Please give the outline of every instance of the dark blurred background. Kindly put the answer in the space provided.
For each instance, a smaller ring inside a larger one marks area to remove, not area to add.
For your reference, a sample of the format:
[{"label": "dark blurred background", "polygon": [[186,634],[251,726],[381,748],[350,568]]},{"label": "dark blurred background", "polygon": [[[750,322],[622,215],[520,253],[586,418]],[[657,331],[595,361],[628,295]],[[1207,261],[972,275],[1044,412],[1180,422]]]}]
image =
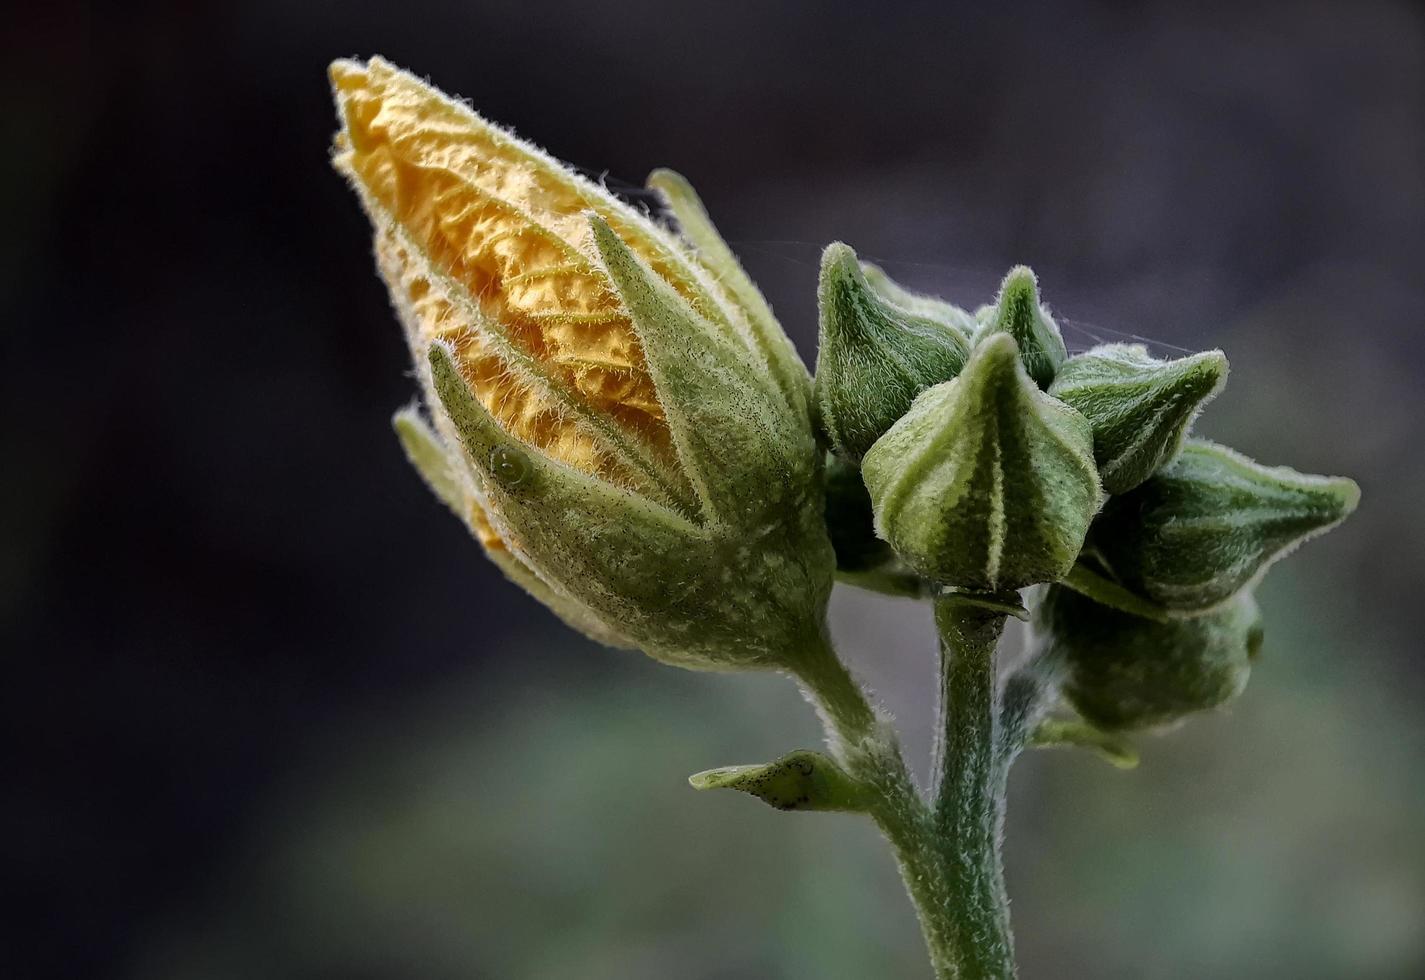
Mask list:
[{"label": "dark blurred background", "polygon": [[[1144,766],[1128,774],[1070,754],[1034,756],[1015,772],[1007,856],[1025,978],[1425,977],[1425,635],[1421,360],[1425,323],[1425,20],[1417,6],[1390,2],[1181,4],[712,3],[273,2],[100,5],[55,1],[12,7],[3,36],[0,180],[0,647],[4,655],[1,975],[10,978],[847,978],[928,976],[912,914],[886,851],[864,822],[831,815],[780,815],[734,795],[694,796],[685,774],[817,743],[815,720],[785,680],[691,675],[582,642],[500,576],[405,466],[387,420],[415,391],[356,202],[325,162],[334,120],[323,72],[333,56],[384,54],[621,189],[663,164],[688,174],[809,359],[815,351],[814,275],[820,246],[841,237],[909,284],[976,306],[1013,262],[1033,264],[1074,348],[1138,335],[1160,353],[1220,346],[1232,357],[1232,381],[1198,428],[1263,460],[1360,479],[1365,505],[1346,526],[1277,568],[1262,589],[1269,640],[1250,689],[1236,706],[1145,744]],[[932,630],[919,607],[840,593],[833,611],[849,657],[886,698],[923,768],[929,728]]]}]

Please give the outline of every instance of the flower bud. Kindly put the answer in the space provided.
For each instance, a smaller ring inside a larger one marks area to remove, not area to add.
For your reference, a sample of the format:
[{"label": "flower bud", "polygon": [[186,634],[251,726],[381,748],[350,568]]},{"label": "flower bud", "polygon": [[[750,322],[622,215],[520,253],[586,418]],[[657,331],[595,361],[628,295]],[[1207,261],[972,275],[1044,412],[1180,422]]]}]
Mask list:
[{"label": "flower bud", "polygon": [[1153,359],[1142,345],[1114,344],[1096,347],[1063,363],[1048,391],[1084,415],[1094,428],[1095,457],[1106,494],[1122,494],[1140,484],[1177,454],[1191,422],[1201,408],[1222,389],[1227,373],[1227,361],[1221,351],[1210,351],[1170,361]]},{"label": "flower bud", "polygon": [[1052,382],[1059,367],[1067,358],[1067,350],[1057,325],[1047,309],[1039,300],[1037,281],[1032,271],[1024,266],[1016,266],[1006,275],[992,312],[984,318],[976,340],[980,342],[1000,332],[1014,337],[1029,376],[1043,389],[1047,389]]},{"label": "flower bud", "polygon": [[1220,609],[1195,617],[1156,622],[1103,606],[1066,588],[1058,586],[1049,588],[1034,615],[1034,632],[1047,647],[1046,654],[1062,661],[1066,672],[1063,691],[1069,702],[1087,721],[1104,730],[1130,730],[1162,726],[1192,713],[1217,707],[1236,697],[1244,689],[1263,637],[1260,614],[1252,595],[1244,591]]},{"label": "flower bud", "polygon": [[1073,565],[1100,498],[1089,424],[1080,414],[1039,390],[1024,370],[1014,338],[1001,332],[982,341],[958,378],[921,393],[907,414],[868,451],[861,470],[873,502],[877,531],[916,573],[941,585],[992,593],[1060,579]]},{"label": "flower bud", "polygon": [[1131,591],[1170,610],[1193,612],[1216,607],[1258,580],[1275,560],[1345,519],[1357,506],[1360,490],[1353,480],[1305,475],[1285,467],[1267,468],[1228,448],[1190,439],[1176,460],[1128,494],[1111,498],[1092,530],[1089,541],[1114,578]]},{"label": "flower bud", "polygon": [[806,408],[806,376],[791,367],[787,341],[706,220],[689,189],[677,191],[674,209],[697,249],[539,151],[383,60],[334,63],[331,75],[342,125],[333,164],[350,179],[375,227],[377,260],[408,338],[435,422],[434,432],[409,414],[397,423],[410,456],[442,498],[460,514],[507,573],[570,622],[596,638],[640,647],[659,659],[701,669],[780,665],[820,627],[834,564],[822,517],[821,461]]},{"label": "flower bud", "polygon": [[[955,377],[964,365],[970,345],[958,322],[935,318],[937,301],[911,295],[880,274],[881,290],[873,289],[853,250],[840,242],[829,245],[823,255],[819,285],[820,337],[814,390],[821,426],[838,455],[858,462],[872,444],[904,414],[921,390]],[[885,291],[916,307],[914,311],[891,300]]]}]

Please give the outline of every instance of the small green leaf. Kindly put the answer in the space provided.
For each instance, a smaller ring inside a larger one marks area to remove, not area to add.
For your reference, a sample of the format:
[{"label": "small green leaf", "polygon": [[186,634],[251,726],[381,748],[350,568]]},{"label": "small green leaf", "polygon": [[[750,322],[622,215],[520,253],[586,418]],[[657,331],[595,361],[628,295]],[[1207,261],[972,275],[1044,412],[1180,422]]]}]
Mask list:
[{"label": "small green leaf", "polygon": [[1359,489],[1353,480],[1305,475],[1284,467],[1265,467],[1225,447],[1192,439],[1174,462],[1126,495],[1111,498],[1091,530],[1090,541],[1114,578],[1132,592],[1173,611],[1203,611],[1223,603],[1258,580],[1270,565],[1303,542],[1322,533],[1344,520],[1358,506]]},{"label": "small green leaf", "polygon": [[1000,592],[1058,580],[1072,568],[1100,498],[1089,424],[1079,413],[1039,390],[1024,371],[1012,336],[997,334],[981,342],[959,378],[923,392],[906,415],[874,445],[863,461],[862,473],[874,504],[877,530],[911,569],[933,582],[967,591]]},{"label": "small green leaf", "polygon": [[768,764],[733,766],[703,771],[688,778],[694,789],[733,789],[755,796],[774,808],[782,810],[837,811],[855,812],[866,810],[862,787],[832,760],[814,751],[798,750]]},{"label": "small green leaf", "polygon": [[1210,351],[1170,361],[1153,359],[1142,345],[1115,344],[1098,347],[1063,363],[1048,391],[1086,416],[1094,428],[1095,457],[1106,494],[1123,494],[1144,481],[1177,454],[1192,420],[1201,408],[1222,389],[1227,373],[1227,358],[1219,351]]},{"label": "small green leaf", "polygon": [[1040,304],[1037,281],[1033,272],[1025,266],[1016,266],[1006,275],[992,313],[985,320],[977,338],[980,343],[997,334],[1007,334],[1014,338],[1029,376],[1043,389],[1047,389],[1054,380],[1057,370],[1067,357],[1067,349],[1057,326],[1047,308]]},{"label": "small green leaf", "polygon": [[1063,695],[1091,725],[1106,731],[1134,730],[1165,725],[1193,713],[1214,708],[1236,697],[1244,689],[1263,636],[1260,613],[1250,594],[1244,592],[1223,609],[1193,617],[1156,622],[1103,606],[1062,586],[1051,587],[1035,611],[1034,630],[1044,646],[1043,655],[1064,664]]},{"label": "small green leaf", "polygon": [[858,462],[871,445],[904,414],[921,390],[956,377],[967,359],[969,343],[957,324],[934,319],[929,303],[917,302],[915,311],[899,306],[871,287],[852,249],[840,242],[828,246],[823,255],[819,284],[820,336],[814,391],[821,426],[837,454]]}]

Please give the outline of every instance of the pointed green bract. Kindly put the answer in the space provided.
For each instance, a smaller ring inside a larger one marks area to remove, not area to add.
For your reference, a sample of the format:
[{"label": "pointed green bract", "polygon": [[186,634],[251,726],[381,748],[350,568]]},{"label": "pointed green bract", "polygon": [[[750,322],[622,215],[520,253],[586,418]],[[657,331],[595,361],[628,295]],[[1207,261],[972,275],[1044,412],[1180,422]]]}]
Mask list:
[{"label": "pointed green bract", "polygon": [[1105,607],[1071,590],[1056,586],[1049,589],[1035,613],[1035,632],[1048,647],[1047,655],[1064,660],[1066,675],[1063,690],[1068,701],[1089,722],[1104,730],[1131,730],[1160,726],[1226,703],[1241,693],[1250,675],[1251,661],[1262,644],[1263,633],[1258,608],[1250,593],[1244,592],[1222,608],[1196,617],[1157,622]]},{"label": "pointed green bract", "polygon": [[1335,526],[1356,509],[1360,488],[1349,479],[1305,475],[1285,467],[1265,467],[1223,446],[1191,439],[1176,460],[1130,493],[1111,499],[1092,529],[1090,541],[1114,578],[1131,591],[1170,610],[1193,612],[1213,608],[1254,583],[1272,563],[1301,543]]},{"label": "pointed green bract", "polygon": [[1170,361],[1153,359],[1142,345],[1116,344],[1100,346],[1064,362],[1048,391],[1083,414],[1094,428],[1095,457],[1105,492],[1117,495],[1132,490],[1173,458],[1180,449],[1191,422],[1201,408],[1222,389],[1227,373],[1227,361],[1221,351],[1209,351]]},{"label": "pointed green bract", "polygon": [[1048,311],[1040,302],[1037,281],[1032,271],[1024,266],[1016,266],[1006,275],[993,310],[984,321],[977,338],[980,343],[997,334],[1008,334],[1016,341],[1027,372],[1041,388],[1047,389],[1053,381],[1059,366],[1067,359],[1067,350],[1057,325]]},{"label": "pointed green bract", "polygon": [[823,254],[819,284],[820,340],[814,390],[821,426],[839,456],[859,461],[871,445],[905,413],[921,390],[956,377],[968,356],[968,341],[957,326],[899,306],[871,287],[853,251],[843,243],[832,243]]},{"label": "pointed green bract", "polygon": [[860,261],[860,267],[868,285],[885,300],[916,316],[954,327],[969,341],[973,336],[978,325],[970,313],[940,298],[912,291],[893,280],[880,266],[868,261]]},{"label": "pointed green bract", "polygon": [[741,347],[705,321],[669,284],[653,274],[600,217],[590,216],[596,244],[623,303],[629,309],[683,467],[703,503],[705,520],[748,529],[772,517],[802,519],[809,506],[821,510],[817,482],[818,457],[808,418],[779,398],[764,371]]},{"label": "pointed green bract", "polygon": [[811,380],[805,367],[788,337],[776,320],[768,303],[717,230],[691,184],[679,174],[669,169],[657,169],[648,176],[647,186],[659,193],[676,221],[682,237],[695,249],[698,256],[739,304],[747,317],[761,352],[767,359],[771,372],[793,408],[800,413],[806,413],[810,401]]},{"label": "pointed green bract", "polygon": [[726,788],[745,792],[780,810],[832,811],[861,811],[866,809],[865,795],[860,786],[835,762],[821,753],[800,749],[768,764],[734,766],[704,771],[689,777],[689,783],[698,790]]},{"label": "pointed green bract", "polygon": [[1058,580],[1072,568],[1100,498],[1089,423],[1075,411],[1040,391],[1023,369],[1014,340],[1004,333],[983,340],[958,378],[930,389],[918,397],[908,413],[870,449],[861,469],[873,503],[878,531],[914,571],[938,584],[993,593]]}]

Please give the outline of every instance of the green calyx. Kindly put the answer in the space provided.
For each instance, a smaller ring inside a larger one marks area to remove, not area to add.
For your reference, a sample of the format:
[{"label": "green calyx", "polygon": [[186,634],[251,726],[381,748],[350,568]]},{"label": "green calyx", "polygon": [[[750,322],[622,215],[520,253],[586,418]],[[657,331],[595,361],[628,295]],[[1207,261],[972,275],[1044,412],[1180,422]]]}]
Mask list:
[{"label": "green calyx", "polygon": [[837,454],[858,462],[873,443],[904,414],[921,390],[955,377],[964,365],[970,348],[963,318],[949,304],[912,294],[895,285],[878,270],[869,277],[851,248],[835,242],[824,250],[819,282],[820,343],[813,391],[822,429]]},{"label": "green calyx", "polygon": [[[557,611],[569,608],[659,660],[688,668],[712,670],[795,667],[791,660],[821,626],[833,563],[822,525],[819,492],[807,492],[817,505],[811,514],[792,513],[777,524],[751,529],[714,520],[701,522],[547,456],[513,438],[486,411],[459,374],[448,348],[436,343],[428,354],[433,385],[472,471],[513,555],[528,569],[528,575],[558,597]],[[747,547],[747,537],[760,532],[761,548]]]},{"label": "green calyx", "polygon": [[811,750],[798,750],[768,764],[724,767],[700,772],[688,778],[695,790],[732,789],[752,795],[778,810],[831,811],[854,812],[866,810],[865,794],[861,786],[830,758]]},{"label": "green calyx", "polygon": [[1088,540],[1112,578],[1130,591],[1172,612],[1190,614],[1218,607],[1259,579],[1271,564],[1303,542],[1332,528],[1356,509],[1360,488],[1350,479],[1305,475],[1285,467],[1265,467],[1226,447],[1191,439],[1176,460],[1126,495],[1112,498],[1094,524]]},{"label": "green calyx", "polygon": [[1035,611],[1034,627],[1049,656],[1063,661],[1065,672],[1063,695],[1085,720],[1103,731],[1125,731],[1157,727],[1224,704],[1242,693],[1263,637],[1260,613],[1250,593],[1243,592],[1222,608],[1194,617],[1158,622],[1111,609],[1066,588],[1051,587]]},{"label": "green calyx", "polygon": [[1084,415],[1093,426],[1095,458],[1105,492],[1116,495],[1130,491],[1171,460],[1179,451],[1190,424],[1199,410],[1221,390],[1227,375],[1227,358],[1219,351],[1209,351],[1166,362],[1151,357],[1142,345],[1115,344],[1097,347],[1062,364],[1048,391]]},{"label": "green calyx", "polygon": [[1079,413],[1039,390],[1022,365],[1014,338],[1003,333],[983,338],[959,377],[921,393],[910,409],[867,453],[861,471],[873,503],[877,531],[913,571],[935,583],[968,591],[1000,592],[1058,580],[1072,568],[1100,499],[1090,425]]},{"label": "green calyx", "polygon": [[1028,267],[1016,266],[1005,276],[996,303],[987,310],[976,311],[982,325],[976,339],[981,343],[998,334],[1009,334],[1017,344],[1027,372],[1040,388],[1047,389],[1053,381],[1059,368],[1067,358],[1067,350],[1057,325],[1047,309],[1040,302],[1036,277]]}]

